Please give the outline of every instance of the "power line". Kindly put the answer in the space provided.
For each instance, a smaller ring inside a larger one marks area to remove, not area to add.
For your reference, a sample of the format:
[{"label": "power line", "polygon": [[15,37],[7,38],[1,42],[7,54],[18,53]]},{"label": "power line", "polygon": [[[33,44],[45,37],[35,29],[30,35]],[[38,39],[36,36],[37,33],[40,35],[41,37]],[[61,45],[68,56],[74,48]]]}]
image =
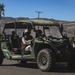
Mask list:
[{"label": "power line", "polygon": [[35,11],[38,15],[38,20],[40,18],[40,14],[44,12],[36,11]]}]

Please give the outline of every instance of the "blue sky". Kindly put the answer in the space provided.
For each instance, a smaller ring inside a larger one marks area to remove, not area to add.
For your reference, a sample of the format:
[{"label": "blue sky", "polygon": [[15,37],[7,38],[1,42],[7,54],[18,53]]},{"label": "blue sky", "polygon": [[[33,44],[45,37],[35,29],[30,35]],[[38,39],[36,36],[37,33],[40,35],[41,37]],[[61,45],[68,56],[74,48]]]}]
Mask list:
[{"label": "blue sky", "polygon": [[75,0],[0,0],[0,3],[4,3],[5,7],[5,16],[10,17],[21,17],[36,18],[37,17],[37,13],[35,13],[35,11],[39,11],[44,12],[40,14],[40,17],[43,18],[51,18],[59,20],[62,20],[75,21]]}]

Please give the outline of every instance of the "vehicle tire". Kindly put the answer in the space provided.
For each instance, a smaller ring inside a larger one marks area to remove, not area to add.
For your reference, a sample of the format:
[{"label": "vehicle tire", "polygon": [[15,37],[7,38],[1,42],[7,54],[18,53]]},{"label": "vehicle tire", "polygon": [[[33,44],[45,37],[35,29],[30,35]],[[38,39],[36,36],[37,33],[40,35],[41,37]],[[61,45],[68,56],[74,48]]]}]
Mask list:
[{"label": "vehicle tire", "polygon": [[53,52],[49,49],[44,49],[40,51],[37,56],[37,60],[38,68],[43,71],[49,71],[53,69],[51,68],[53,68],[55,63],[55,59],[53,58],[55,58]]},{"label": "vehicle tire", "polygon": [[2,65],[4,57],[2,50],[0,48],[0,65]]},{"label": "vehicle tire", "polygon": [[71,57],[68,62],[68,69],[75,69],[75,55]]}]

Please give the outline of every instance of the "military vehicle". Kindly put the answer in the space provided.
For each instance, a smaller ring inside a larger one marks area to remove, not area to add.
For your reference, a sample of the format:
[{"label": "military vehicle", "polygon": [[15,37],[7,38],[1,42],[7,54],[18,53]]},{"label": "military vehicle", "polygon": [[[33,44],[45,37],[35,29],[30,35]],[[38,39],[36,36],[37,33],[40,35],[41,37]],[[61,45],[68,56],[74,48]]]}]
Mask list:
[{"label": "military vehicle", "polygon": [[[68,65],[71,67],[73,67],[75,62],[72,57],[74,57],[74,52],[73,47],[71,43],[71,41],[67,36],[67,34],[63,34],[63,25],[60,25],[59,23],[51,21],[41,20],[29,20],[25,21],[23,20],[19,20],[21,21],[17,21],[6,23],[4,26],[2,34],[0,36],[0,65],[2,65],[3,59],[6,58],[10,60],[15,60],[19,61],[19,62],[24,64],[28,62],[26,61],[32,61],[37,62],[38,68],[43,71],[49,71],[53,69],[56,62],[68,62]],[[32,52],[31,53],[27,52],[23,52],[25,51],[21,49],[22,45],[21,44],[22,35],[24,30],[27,29],[27,28],[31,30],[31,35],[33,36],[33,40],[31,42],[31,48]],[[16,41],[16,42],[15,46],[13,46],[11,38],[11,34],[13,30],[14,31],[16,32],[16,37],[15,35]]]}]

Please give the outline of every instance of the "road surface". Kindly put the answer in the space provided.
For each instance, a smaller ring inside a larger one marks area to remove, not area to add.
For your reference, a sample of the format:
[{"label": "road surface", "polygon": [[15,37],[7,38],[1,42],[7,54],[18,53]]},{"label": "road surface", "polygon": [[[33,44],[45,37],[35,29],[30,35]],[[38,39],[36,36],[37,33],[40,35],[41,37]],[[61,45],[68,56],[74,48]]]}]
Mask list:
[{"label": "road surface", "polygon": [[19,65],[17,61],[9,60],[7,60],[5,59],[2,65],[1,67],[0,65],[0,75],[75,75],[75,70],[73,70],[69,71],[66,66],[66,64],[58,64],[56,65],[54,70],[50,72],[43,72],[39,70],[36,63],[30,62],[29,62],[25,65]]}]

